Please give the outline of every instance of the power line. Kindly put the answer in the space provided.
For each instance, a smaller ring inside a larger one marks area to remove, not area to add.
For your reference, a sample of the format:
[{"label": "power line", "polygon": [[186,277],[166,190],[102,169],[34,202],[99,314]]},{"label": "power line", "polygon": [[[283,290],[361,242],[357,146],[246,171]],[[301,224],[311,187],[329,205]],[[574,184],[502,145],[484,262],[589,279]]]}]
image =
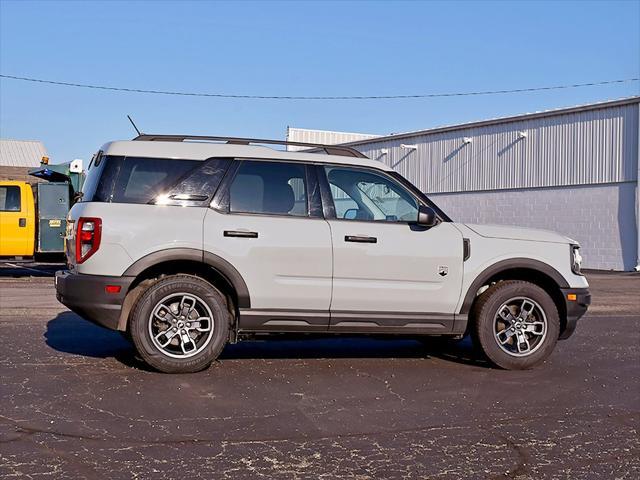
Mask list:
[{"label": "power line", "polygon": [[226,94],[219,93],[187,92],[170,91],[117,87],[67,82],[0,74],[0,78],[63,86],[124,92],[179,96],[206,97],[238,99],[294,100],[364,100],[429,98],[474,96],[506,94],[555,90],[636,82],[640,80],[640,78],[633,78],[584,83],[537,87],[514,89],[462,92],[405,95],[348,96],[281,96]]}]

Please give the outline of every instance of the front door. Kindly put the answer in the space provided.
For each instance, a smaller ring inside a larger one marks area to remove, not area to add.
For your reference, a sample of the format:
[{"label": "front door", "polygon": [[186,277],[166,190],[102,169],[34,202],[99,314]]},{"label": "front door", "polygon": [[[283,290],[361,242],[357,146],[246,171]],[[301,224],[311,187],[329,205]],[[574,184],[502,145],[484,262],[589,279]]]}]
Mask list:
[{"label": "front door", "polygon": [[331,331],[354,331],[424,333],[446,333],[452,329],[455,308],[459,298],[462,280],[463,242],[461,233],[449,222],[442,222],[431,228],[415,226],[420,201],[393,178],[377,170],[342,166],[326,166],[318,172],[324,171],[335,208],[335,218],[329,219],[333,244],[334,275],[331,308]]},{"label": "front door", "polygon": [[238,160],[229,173],[230,177],[220,188],[221,192],[216,197],[216,207],[206,213],[204,228],[204,250],[224,258],[236,268],[248,287],[251,307],[240,310],[240,329],[250,331],[292,331],[309,330],[324,331],[328,330],[332,274],[331,236],[329,226],[321,217],[321,213],[311,206],[314,197],[309,192],[317,192],[315,173],[304,164],[257,160]]},{"label": "front door", "polygon": [[32,194],[30,187],[25,188],[26,184],[15,184],[0,185],[0,256],[33,256],[34,236],[35,229],[33,212],[29,211],[31,203],[26,196]]}]

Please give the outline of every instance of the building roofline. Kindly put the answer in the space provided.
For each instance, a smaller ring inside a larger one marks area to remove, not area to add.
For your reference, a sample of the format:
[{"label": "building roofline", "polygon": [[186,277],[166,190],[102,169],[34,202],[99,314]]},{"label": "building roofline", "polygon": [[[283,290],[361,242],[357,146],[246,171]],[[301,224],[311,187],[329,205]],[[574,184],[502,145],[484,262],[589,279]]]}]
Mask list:
[{"label": "building roofline", "polygon": [[329,130],[323,130],[304,128],[287,126],[287,131],[292,130],[302,131],[316,133],[314,132],[319,132],[333,134],[356,135],[360,135],[374,137],[381,137],[385,135],[368,133],[356,132],[337,131]]},{"label": "building roofline", "polygon": [[633,96],[620,99],[580,105],[571,107],[565,107],[537,112],[521,114],[510,116],[445,126],[441,126],[427,129],[383,136],[375,138],[348,142],[341,145],[346,146],[355,146],[392,140],[408,138],[444,132],[454,131],[525,120],[561,115],[626,105],[640,103],[640,96]]},{"label": "building roofline", "polygon": [[44,145],[43,141],[39,140],[29,140],[10,138],[0,138],[0,141],[10,141],[15,142],[34,143],[39,143]]}]

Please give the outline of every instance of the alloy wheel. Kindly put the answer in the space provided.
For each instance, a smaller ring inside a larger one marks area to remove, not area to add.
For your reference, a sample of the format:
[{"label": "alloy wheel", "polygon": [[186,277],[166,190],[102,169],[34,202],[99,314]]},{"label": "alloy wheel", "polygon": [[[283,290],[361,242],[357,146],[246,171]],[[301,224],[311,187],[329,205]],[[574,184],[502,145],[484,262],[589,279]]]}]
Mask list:
[{"label": "alloy wheel", "polygon": [[540,305],[529,297],[514,297],[503,303],[498,309],[494,319],[494,337],[499,347],[509,355],[520,357],[531,355],[541,347],[546,337],[548,328],[546,314]]},{"label": "alloy wheel", "polygon": [[189,358],[199,353],[210,343],[214,330],[214,319],[210,308],[201,298],[196,295],[181,292],[172,294],[165,297],[156,304],[151,313],[148,320],[148,330],[153,343],[160,352],[172,358]]}]

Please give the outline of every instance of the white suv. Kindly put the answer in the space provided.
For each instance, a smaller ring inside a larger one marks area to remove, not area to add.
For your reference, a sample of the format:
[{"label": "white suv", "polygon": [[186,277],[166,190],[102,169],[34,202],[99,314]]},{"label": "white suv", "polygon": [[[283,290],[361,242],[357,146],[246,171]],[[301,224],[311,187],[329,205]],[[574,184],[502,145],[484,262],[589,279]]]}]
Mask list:
[{"label": "white suv", "polygon": [[276,333],[434,335],[459,338],[468,332],[490,361],[505,369],[525,369],[540,363],[550,354],[559,338],[568,338],[591,301],[587,281],[581,274],[579,247],[574,241],[552,232],[501,226],[486,226],[455,223],[412,184],[388,167],[347,147],[300,144],[311,148],[304,152],[280,151],[260,145],[285,142],[217,137],[142,135],[131,141],[108,142],[93,158],[80,199],[69,212],[66,246],[69,270],[56,273],[57,298],[76,313],[103,326],[125,332],[147,364],[163,372],[192,372],[206,368],[221,352],[226,343],[259,334]]}]

